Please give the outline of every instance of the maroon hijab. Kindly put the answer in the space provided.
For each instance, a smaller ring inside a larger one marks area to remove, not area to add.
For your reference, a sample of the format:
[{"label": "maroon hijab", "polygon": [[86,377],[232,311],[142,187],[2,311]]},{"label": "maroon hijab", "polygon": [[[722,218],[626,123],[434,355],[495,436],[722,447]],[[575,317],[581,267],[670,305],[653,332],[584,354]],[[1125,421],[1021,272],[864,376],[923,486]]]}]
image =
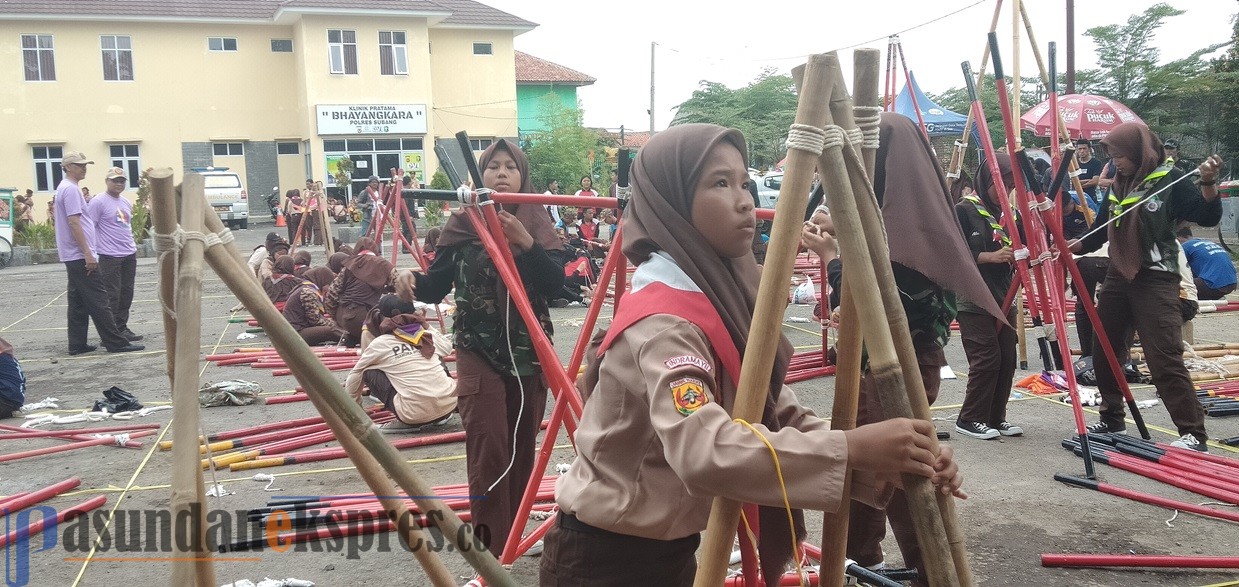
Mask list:
[{"label": "maroon hijab", "polygon": [[[552,225],[544,207],[537,205],[504,205],[503,209],[517,217],[537,243],[547,250],[562,249],[562,244]],[[521,175],[522,182],[518,193],[537,193],[533,188],[529,171],[528,159],[520,149],[505,139],[498,139],[484,151],[479,160],[479,167],[484,171],[499,150],[507,152],[514,160]],[[480,242],[472,225],[462,212],[450,215],[443,229],[437,246],[448,247],[460,244]]]},{"label": "maroon hijab", "polygon": [[[637,266],[656,251],[666,252],[708,297],[721,318],[737,348],[743,356],[752,323],[760,274],[752,253],[733,259],[724,259],[713,250],[693,224],[691,216],[694,192],[706,158],[712,149],[724,143],[733,145],[747,162],[745,140],[739,131],[709,124],[685,124],[672,127],[655,135],[639,152],[632,171],[632,197],[623,217],[623,253]],[[802,511],[794,510],[794,526],[790,527],[783,508],[761,507],[759,554],[767,584],[775,584],[793,555],[789,544],[793,533],[802,538],[805,533]],[[780,342],[771,375],[762,423],[773,432],[781,428],[773,409],[783,385],[792,352],[790,341],[780,334]],[[734,397],[719,397],[722,406],[734,406]]]},{"label": "maroon hijab", "polygon": [[[1132,175],[1125,175],[1118,171],[1113,186],[1114,196],[1121,200],[1137,189],[1146,177],[1165,161],[1165,152],[1162,143],[1143,123],[1127,122],[1117,126],[1101,142],[1111,156],[1118,154],[1138,164],[1138,170]],[[1141,241],[1141,212],[1136,211],[1125,216],[1121,222],[1111,223],[1108,228],[1110,245],[1109,254],[1112,266],[1128,281],[1133,280],[1141,267],[1143,256]]]}]

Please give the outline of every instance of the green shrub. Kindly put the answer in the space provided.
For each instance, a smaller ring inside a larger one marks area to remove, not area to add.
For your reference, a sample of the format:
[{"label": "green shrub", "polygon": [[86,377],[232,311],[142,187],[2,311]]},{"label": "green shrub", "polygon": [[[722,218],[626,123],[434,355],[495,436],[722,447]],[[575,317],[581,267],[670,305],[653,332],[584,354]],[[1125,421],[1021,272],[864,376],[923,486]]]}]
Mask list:
[{"label": "green shrub", "polygon": [[55,247],[55,230],[53,226],[50,222],[26,224],[25,228],[15,233],[15,244],[20,245],[28,246],[35,250],[51,249]]}]

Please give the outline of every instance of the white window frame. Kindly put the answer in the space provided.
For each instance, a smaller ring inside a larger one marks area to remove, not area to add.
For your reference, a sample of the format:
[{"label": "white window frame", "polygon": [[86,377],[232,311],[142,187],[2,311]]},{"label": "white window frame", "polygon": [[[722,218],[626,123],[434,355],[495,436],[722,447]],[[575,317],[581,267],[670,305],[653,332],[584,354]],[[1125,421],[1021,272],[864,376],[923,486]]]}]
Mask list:
[{"label": "white window frame", "polygon": [[[20,44],[22,52],[24,76],[26,81],[56,82],[54,44],[53,35],[49,35],[34,33],[21,34]],[[25,65],[27,53],[33,53],[36,66],[36,79],[31,79]],[[44,65],[43,56],[45,52],[48,56],[50,72],[44,72]],[[33,38],[34,47],[25,48],[26,38]],[[41,46],[46,39],[47,47]]]},{"label": "white window frame", "polygon": [[490,146],[496,141],[493,137],[491,138],[470,138],[469,140],[471,149],[476,153],[480,153]]},{"label": "white window frame", "polygon": [[[103,75],[105,81],[134,81],[135,76],[133,59],[132,40],[131,35],[101,35],[101,56],[103,60]],[[115,77],[110,79],[107,62],[107,56],[109,52],[113,54],[115,61],[115,68],[112,73]],[[127,55],[129,68],[127,78],[123,77],[122,57]],[[108,47],[108,39],[112,42],[112,46]],[[121,47],[123,38],[125,46]]]},{"label": "white window frame", "polygon": [[[494,56],[494,51],[493,42],[473,42],[473,55],[478,56]],[[484,53],[478,51],[483,48],[487,49]]]},{"label": "white window frame", "polygon": [[[55,145],[31,145],[31,152],[34,168],[35,184],[37,191],[55,191],[63,176],[63,170],[61,166],[64,150],[64,145],[59,144]],[[45,156],[41,158],[34,152],[38,149],[46,149]],[[47,182],[43,185],[39,184],[40,177]],[[57,150],[54,154],[53,149]]]},{"label": "white window frame", "polygon": [[[238,52],[238,43],[236,37],[208,37],[208,50],[212,52]],[[231,41],[232,47],[228,49],[229,41]]]},{"label": "white window frame", "polygon": [[[212,144],[213,156],[244,156],[244,144],[241,142],[234,141],[232,142],[216,142]],[[224,153],[217,152],[220,146],[224,147]]]},{"label": "white window frame", "polygon": [[[329,73],[339,75],[358,75],[358,60],[356,38],[356,31],[349,29],[328,29]],[[348,47],[352,47],[352,58],[350,64]],[[333,33],[338,37],[339,41],[331,41]]]},{"label": "white window frame", "polygon": [[[140,148],[138,144],[128,143],[110,143],[109,148],[109,155],[112,167],[118,167],[125,170],[129,189],[137,189],[141,180]],[[116,149],[120,149],[120,154],[116,155]]]},{"label": "white window frame", "polygon": [[[406,31],[379,31],[380,75],[408,75],[408,64],[407,35]],[[383,71],[384,63],[384,57],[389,57],[392,68],[391,72]],[[388,42],[383,42],[386,34]],[[400,42],[396,42],[398,38]]]}]

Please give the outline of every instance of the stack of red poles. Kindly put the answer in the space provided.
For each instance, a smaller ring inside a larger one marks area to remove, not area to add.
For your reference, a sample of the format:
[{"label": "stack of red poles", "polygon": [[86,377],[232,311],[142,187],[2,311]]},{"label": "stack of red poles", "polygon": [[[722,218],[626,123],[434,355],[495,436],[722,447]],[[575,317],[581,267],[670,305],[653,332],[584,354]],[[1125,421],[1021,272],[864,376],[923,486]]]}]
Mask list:
[{"label": "stack of red poles", "polygon": [[[7,517],[78,487],[81,482],[76,476],[34,491],[18,493],[0,500],[0,511]],[[0,549],[21,541],[28,540],[30,536],[39,532],[52,520],[52,516],[42,515],[38,520],[0,536]],[[59,511],[54,517],[56,523],[61,523],[102,506],[106,501],[106,497],[101,495],[84,502]],[[19,523],[23,518],[18,516]]]},{"label": "stack of red poles", "polygon": [[[1112,466],[1229,504],[1239,505],[1239,461],[1223,457],[1151,442],[1121,434],[1090,434],[1090,448],[1094,459]],[[1083,456],[1079,443],[1073,440],[1063,440],[1063,447]]]},{"label": "stack of red poles", "polygon": [[[231,353],[211,355],[206,356],[206,360],[214,363],[219,366],[227,366],[248,365],[252,368],[259,369],[272,369],[275,376],[291,375],[291,371],[283,359],[274,348],[238,348]],[[329,370],[335,371],[350,370],[357,362],[359,354],[356,349],[344,349],[333,347],[317,347],[312,349],[314,353]]]}]

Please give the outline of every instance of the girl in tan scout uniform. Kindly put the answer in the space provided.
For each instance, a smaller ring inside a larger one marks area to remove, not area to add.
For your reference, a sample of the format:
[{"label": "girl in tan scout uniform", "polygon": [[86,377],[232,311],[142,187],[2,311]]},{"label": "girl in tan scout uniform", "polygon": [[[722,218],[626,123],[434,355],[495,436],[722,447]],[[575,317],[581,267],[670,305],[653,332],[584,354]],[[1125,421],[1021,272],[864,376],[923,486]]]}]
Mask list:
[{"label": "girl in tan scout uniform", "polygon": [[759,274],[750,248],[755,224],[742,134],[715,125],[679,125],[659,134],[642,149],[633,169],[633,197],[623,219],[624,253],[637,267],[631,289],[580,382],[588,398],[576,438],[578,458],[558,483],[559,522],[547,535],[541,570],[542,586],[609,585],[691,585],[700,532],[705,528],[713,496],[720,496],[760,505],[759,551],[768,585],[783,572],[790,557],[792,534],[803,536],[803,523],[798,511],[793,529],[783,508],[784,494],[765,437],[777,453],[790,506],[833,512],[838,506],[846,467],[856,470],[854,496],[875,504],[888,497],[894,473],[920,474],[957,495],[961,479],[947,447],[937,459],[930,451],[932,424],[900,418],[843,432],[829,430],[829,425],[799,404],[793,392],[782,385],[792,348],[783,339],[772,375],[763,419],[751,429],[730,417],[741,358],[751,324]]}]

